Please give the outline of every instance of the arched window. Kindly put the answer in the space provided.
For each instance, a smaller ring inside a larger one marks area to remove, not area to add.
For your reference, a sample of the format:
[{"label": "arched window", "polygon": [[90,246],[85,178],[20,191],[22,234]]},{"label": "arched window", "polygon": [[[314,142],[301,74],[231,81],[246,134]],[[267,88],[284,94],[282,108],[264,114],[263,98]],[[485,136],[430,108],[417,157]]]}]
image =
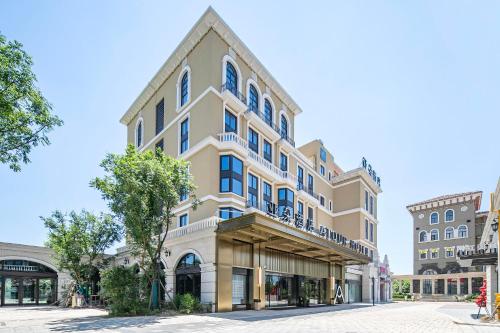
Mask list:
[{"label": "arched window", "polygon": [[254,112],[258,113],[259,109],[259,96],[257,90],[252,83],[251,85],[250,83],[249,90],[249,109]]},{"label": "arched window", "polygon": [[439,231],[437,229],[433,229],[432,231],[431,229],[431,241],[435,241],[439,240]]},{"label": "arched window", "polygon": [[426,242],[427,240],[427,232],[425,231],[421,231],[419,234],[419,241],[422,242]]},{"label": "arched window", "polygon": [[452,239],[453,237],[454,230],[453,227],[447,227],[445,230],[445,239]]},{"label": "arched window", "polygon": [[439,214],[437,212],[433,212],[432,214],[431,212],[430,219],[430,224],[438,224],[439,222]]},{"label": "arched window", "polygon": [[228,61],[226,64],[226,81],[225,85],[226,89],[230,90],[234,95],[237,95],[238,89],[238,75],[236,70],[234,66]]},{"label": "arched window", "polygon": [[186,104],[189,98],[189,74],[187,70],[182,77],[181,81],[180,98],[180,105],[181,107]]},{"label": "arched window", "polygon": [[284,138],[288,138],[288,122],[285,116],[282,113],[280,123],[281,137]]},{"label": "arched window", "polygon": [[273,118],[273,109],[271,104],[269,100],[267,99],[265,99],[264,112],[265,120],[268,125],[272,126]]},{"label": "arched window", "polygon": [[135,136],[135,143],[137,148],[141,147],[143,142],[143,123],[142,119],[143,118],[139,119],[136,125]]},{"label": "arched window", "polygon": [[201,261],[196,255],[192,253],[188,253],[181,258],[178,263],[175,271],[176,275],[176,294],[182,294],[189,293],[198,298],[200,298],[201,284],[201,272],[200,265]]},{"label": "arched window", "polygon": [[462,225],[458,227],[458,237],[461,238],[467,238],[468,236],[468,230],[467,226],[463,225]]},{"label": "arched window", "polygon": [[448,209],[447,211],[446,209],[445,216],[445,222],[450,222],[454,221],[454,210],[452,209]]}]

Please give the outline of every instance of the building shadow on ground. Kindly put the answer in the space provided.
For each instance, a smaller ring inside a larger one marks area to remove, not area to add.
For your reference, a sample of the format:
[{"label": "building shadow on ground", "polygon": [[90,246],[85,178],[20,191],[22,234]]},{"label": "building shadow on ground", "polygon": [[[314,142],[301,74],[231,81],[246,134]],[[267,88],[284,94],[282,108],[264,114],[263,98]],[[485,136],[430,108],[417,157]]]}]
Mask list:
[{"label": "building shadow on ground", "polygon": [[48,324],[49,330],[55,332],[79,332],[101,330],[119,330],[125,328],[139,328],[144,327],[158,323],[161,318],[157,316],[137,317],[117,317],[95,316],[90,316],[90,317],[53,321]]}]

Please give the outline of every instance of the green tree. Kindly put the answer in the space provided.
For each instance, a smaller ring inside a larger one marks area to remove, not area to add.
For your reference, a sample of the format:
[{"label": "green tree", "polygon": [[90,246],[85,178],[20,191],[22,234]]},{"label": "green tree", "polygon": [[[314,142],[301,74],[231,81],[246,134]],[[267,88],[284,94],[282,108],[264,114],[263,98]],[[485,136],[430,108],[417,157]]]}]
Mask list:
[{"label": "green tree", "polygon": [[[129,145],[124,155],[108,154],[101,164],[106,174],[103,178],[95,178],[90,185],[101,191],[104,199],[108,201],[110,208],[123,223],[127,242],[132,254],[138,258],[140,267],[148,279],[151,286],[158,281],[161,273],[160,266],[161,254],[164,249],[165,240],[174,216],[173,210],[177,205],[182,194],[191,195],[194,210],[199,203],[193,194],[195,188],[189,170],[188,162],[167,156],[159,150],[155,152],[149,150],[141,153],[136,150],[134,146]],[[153,302],[154,296],[154,288],[151,288],[150,297],[150,307],[156,306]]]},{"label": "green tree", "polygon": [[82,209],[80,213],[72,212],[66,215],[59,211],[53,212],[50,217],[41,217],[48,231],[48,237],[47,246],[54,250],[56,260],[60,269],[67,270],[78,285],[91,285],[92,277],[104,263],[104,251],[121,238],[121,226],[108,214],[95,215]]},{"label": "green tree", "polygon": [[32,70],[33,60],[22,48],[22,44],[16,41],[7,41],[5,37],[0,34],[0,163],[8,164],[13,171],[20,171],[22,163],[30,163],[29,154],[33,147],[50,144],[47,134],[55,127],[63,124],[62,120],[51,113],[52,107],[49,102],[45,99],[36,85],[36,77]]}]

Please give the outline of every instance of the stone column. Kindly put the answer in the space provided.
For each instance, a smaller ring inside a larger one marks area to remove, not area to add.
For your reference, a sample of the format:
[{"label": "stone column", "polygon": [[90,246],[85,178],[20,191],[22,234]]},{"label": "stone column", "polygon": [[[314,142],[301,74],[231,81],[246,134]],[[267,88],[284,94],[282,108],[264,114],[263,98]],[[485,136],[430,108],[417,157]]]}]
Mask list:
[{"label": "stone column", "polygon": [[200,264],[201,274],[201,297],[200,302],[206,304],[215,304],[216,300],[216,267],[214,263],[207,263],[203,264]]},{"label": "stone column", "polygon": [[410,279],[410,294],[413,294],[414,290],[413,292],[413,279]]},{"label": "stone column", "polygon": [[419,278],[419,294],[420,296],[423,295],[423,279],[421,278]]},{"label": "stone column", "polygon": [[175,270],[172,268],[167,268],[163,271],[165,271],[165,299],[167,302],[174,299],[175,294],[175,287],[176,289],[175,282]]},{"label": "stone column", "polygon": [[444,295],[448,295],[448,278],[444,278]]},{"label": "stone column", "polygon": [[434,295],[435,293],[435,283],[436,279],[431,279],[431,289],[432,287],[431,291],[432,289],[431,294]]},{"label": "stone column", "polygon": [[469,295],[472,294],[472,278],[470,277],[467,278],[468,282],[468,293]]},{"label": "stone column", "polygon": [[265,308],[265,272],[264,268],[265,258],[265,251],[263,246],[260,250],[260,244],[258,243],[253,245],[253,251],[254,255],[253,260],[253,287],[252,285],[253,293],[253,298],[251,301],[255,310],[260,310]]}]

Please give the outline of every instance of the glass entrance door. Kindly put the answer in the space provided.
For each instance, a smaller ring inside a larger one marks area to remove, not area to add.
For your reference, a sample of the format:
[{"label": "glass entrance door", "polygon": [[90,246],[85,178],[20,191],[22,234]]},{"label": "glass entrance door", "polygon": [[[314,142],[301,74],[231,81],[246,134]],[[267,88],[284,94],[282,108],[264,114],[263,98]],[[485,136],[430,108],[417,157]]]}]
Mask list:
[{"label": "glass entrance door", "polygon": [[5,278],[4,297],[4,304],[7,305],[15,305],[20,304],[20,280],[16,278],[7,278],[9,277]]},{"label": "glass entrance door", "polygon": [[268,307],[285,306],[292,305],[293,303],[292,277],[288,276],[270,275],[266,275],[266,302]]},{"label": "glass entrance door", "polygon": [[22,290],[22,303],[23,305],[36,304],[36,279],[34,278],[25,278],[23,279]]}]

